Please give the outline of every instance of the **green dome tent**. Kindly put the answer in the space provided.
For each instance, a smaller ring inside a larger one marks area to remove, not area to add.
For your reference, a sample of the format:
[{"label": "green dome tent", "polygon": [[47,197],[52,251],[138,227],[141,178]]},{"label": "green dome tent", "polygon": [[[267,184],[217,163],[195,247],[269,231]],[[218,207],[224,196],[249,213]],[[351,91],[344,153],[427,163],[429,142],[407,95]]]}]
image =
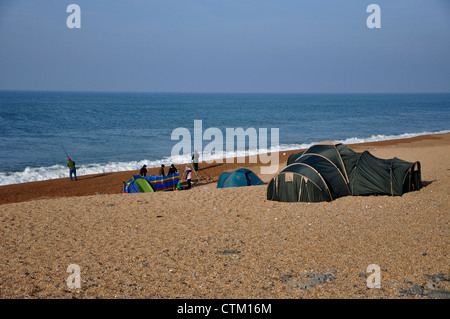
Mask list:
[{"label": "green dome tent", "polygon": [[257,175],[250,170],[245,168],[241,168],[233,172],[226,172],[222,173],[217,184],[217,188],[238,187],[256,185],[263,185],[264,183]]},{"label": "green dome tent", "polygon": [[421,171],[420,162],[407,162],[397,158],[389,159],[379,159],[366,151],[359,153],[352,150],[345,145],[330,141],[326,141],[314,145],[305,151],[290,155],[287,162],[288,166],[284,169],[269,182],[267,190],[267,199],[276,201],[289,202],[313,202],[330,201],[343,196],[354,195],[385,195],[400,196],[407,192],[420,189],[421,185]]}]

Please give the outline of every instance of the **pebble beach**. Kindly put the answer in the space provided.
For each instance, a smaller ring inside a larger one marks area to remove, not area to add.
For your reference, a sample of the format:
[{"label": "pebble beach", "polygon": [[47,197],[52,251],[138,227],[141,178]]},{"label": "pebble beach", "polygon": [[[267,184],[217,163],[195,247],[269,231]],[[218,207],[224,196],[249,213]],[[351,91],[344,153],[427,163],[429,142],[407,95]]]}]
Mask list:
[{"label": "pebble beach", "polygon": [[[449,299],[449,261],[450,181],[450,134],[437,134],[404,139],[349,145],[355,151],[367,150],[379,158],[397,157],[406,161],[421,161],[423,188],[400,197],[382,196],[350,196],[323,203],[283,203],[266,200],[266,185],[236,188],[216,189],[220,173],[242,167],[249,168],[268,183],[272,176],[260,174],[261,163],[200,164],[199,178],[192,189],[174,192],[122,194],[122,181],[129,180],[134,172],[122,172],[83,176],[76,182],[70,182],[68,178],[4,186],[0,186],[0,299],[67,299],[71,298],[88,299],[102,298],[139,299],[331,299]],[[71,273],[67,271],[70,265],[78,265],[81,279],[78,288],[69,287],[67,280]],[[371,265],[379,266],[380,286],[372,288],[367,285],[372,274]],[[281,170],[290,154],[297,151],[279,153]],[[157,168],[150,168],[150,174],[156,174]]]}]

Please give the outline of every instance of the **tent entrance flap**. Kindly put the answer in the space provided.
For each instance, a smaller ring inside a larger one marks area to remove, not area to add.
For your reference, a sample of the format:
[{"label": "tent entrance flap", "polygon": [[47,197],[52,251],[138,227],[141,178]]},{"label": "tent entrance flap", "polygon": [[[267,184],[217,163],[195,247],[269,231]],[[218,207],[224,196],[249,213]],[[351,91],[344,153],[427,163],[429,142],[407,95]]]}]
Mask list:
[{"label": "tent entrance flap", "polygon": [[139,190],[139,192],[153,192],[153,188],[151,186],[145,179],[140,178],[136,180],[135,181],[137,186]]}]

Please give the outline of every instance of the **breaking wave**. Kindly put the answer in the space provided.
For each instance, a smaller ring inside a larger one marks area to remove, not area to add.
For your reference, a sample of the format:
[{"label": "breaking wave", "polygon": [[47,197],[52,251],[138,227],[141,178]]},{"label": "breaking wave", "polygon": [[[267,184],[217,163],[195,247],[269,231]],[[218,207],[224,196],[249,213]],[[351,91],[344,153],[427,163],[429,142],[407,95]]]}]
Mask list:
[{"label": "breaking wave", "polygon": [[[81,165],[77,166],[77,176],[115,172],[138,170],[142,165],[146,164],[149,168],[154,167],[158,167],[162,164],[168,165],[172,164],[182,164],[190,161],[190,155],[168,157],[158,160],[147,160],[124,162],[94,163]],[[23,171],[15,172],[0,172],[0,185],[6,185],[47,180],[68,177],[68,167],[61,165],[54,165],[46,167],[26,167]],[[202,161],[217,161],[222,159],[263,154],[270,152],[280,152],[307,148],[319,141],[313,143],[303,144],[284,144],[267,149],[227,152],[206,155],[202,157]],[[401,139],[424,135],[439,134],[450,133],[450,129],[445,131],[414,133],[407,133],[396,135],[376,135],[364,138],[354,137],[336,141],[345,144],[350,144],[370,142]]]}]

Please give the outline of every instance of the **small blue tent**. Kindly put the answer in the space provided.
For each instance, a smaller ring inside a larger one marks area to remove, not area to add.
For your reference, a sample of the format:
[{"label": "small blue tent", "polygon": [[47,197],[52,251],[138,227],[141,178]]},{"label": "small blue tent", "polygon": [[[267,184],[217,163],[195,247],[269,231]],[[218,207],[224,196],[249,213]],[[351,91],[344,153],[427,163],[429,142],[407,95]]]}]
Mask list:
[{"label": "small blue tent", "polygon": [[241,168],[233,172],[226,172],[221,175],[216,188],[237,187],[257,185],[263,185],[264,183],[257,175],[250,170],[245,168]]}]

